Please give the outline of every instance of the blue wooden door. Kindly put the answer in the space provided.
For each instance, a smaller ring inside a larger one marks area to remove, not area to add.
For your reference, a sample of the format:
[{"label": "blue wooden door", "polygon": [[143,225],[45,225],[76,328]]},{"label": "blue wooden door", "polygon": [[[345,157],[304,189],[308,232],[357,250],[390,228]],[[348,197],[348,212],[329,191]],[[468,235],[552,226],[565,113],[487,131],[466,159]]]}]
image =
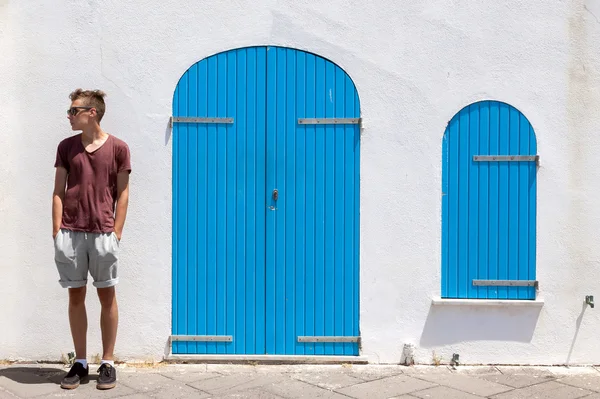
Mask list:
[{"label": "blue wooden door", "polygon": [[443,140],[442,213],[442,298],[535,299],[536,260],[536,141],[532,126],[523,114],[510,105],[495,101],[482,101],[463,108],[448,124]]},{"label": "blue wooden door", "polygon": [[174,96],[174,116],[214,118],[195,122],[174,123],[173,134],[173,339],[173,354],[358,354],[358,342],[313,342],[305,337],[358,337],[359,125],[307,124],[299,123],[300,118],[358,118],[360,114],[357,93],[352,81],[339,67],[320,57],[301,51],[275,47],[251,47],[226,52],[205,59],[191,67],[180,80]]},{"label": "blue wooden door", "polygon": [[203,354],[248,353],[265,353],[265,191],[265,156],[266,52],[263,48],[224,53],[205,59],[192,66],[180,79],[174,97],[174,116],[189,117],[231,118],[232,123],[223,123],[224,119],[209,123],[173,123],[173,303],[172,326],[174,335],[203,336],[201,341],[173,341],[172,353]]}]

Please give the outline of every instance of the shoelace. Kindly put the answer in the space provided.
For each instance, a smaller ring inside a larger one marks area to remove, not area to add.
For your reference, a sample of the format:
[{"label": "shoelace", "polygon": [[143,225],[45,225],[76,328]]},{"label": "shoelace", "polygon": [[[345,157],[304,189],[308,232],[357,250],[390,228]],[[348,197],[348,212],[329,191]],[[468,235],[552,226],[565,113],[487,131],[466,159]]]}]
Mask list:
[{"label": "shoelace", "polygon": [[111,366],[107,364],[102,364],[98,370],[98,373],[106,377],[110,377],[110,368]]}]

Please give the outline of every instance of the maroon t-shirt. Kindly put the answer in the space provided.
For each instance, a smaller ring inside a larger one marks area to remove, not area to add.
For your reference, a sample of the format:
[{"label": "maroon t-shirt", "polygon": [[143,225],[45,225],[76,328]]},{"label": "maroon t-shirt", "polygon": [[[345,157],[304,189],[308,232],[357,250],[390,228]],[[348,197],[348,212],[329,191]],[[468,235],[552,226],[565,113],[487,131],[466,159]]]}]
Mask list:
[{"label": "maroon t-shirt", "polygon": [[131,172],[129,148],[125,142],[111,135],[108,138],[102,146],[90,153],[86,151],[81,140],[83,135],[79,134],[63,140],[58,146],[55,167],[64,167],[68,173],[66,193],[63,205],[63,211],[61,228],[69,230],[93,233],[111,233],[114,229],[114,214],[117,195],[117,174],[124,171]]}]

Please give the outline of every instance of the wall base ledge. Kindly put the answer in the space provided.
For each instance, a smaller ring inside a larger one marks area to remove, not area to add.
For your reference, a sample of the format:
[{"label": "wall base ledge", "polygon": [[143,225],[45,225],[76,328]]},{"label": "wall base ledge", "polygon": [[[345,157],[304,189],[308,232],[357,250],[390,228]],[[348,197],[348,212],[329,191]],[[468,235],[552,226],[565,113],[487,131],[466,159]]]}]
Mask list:
[{"label": "wall base ledge", "polygon": [[540,307],[544,306],[544,300],[539,298],[534,300],[520,300],[498,299],[459,299],[449,298],[433,297],[431,303],[435,306],[477,306],[475,307],[484,306],[509,307]]}]

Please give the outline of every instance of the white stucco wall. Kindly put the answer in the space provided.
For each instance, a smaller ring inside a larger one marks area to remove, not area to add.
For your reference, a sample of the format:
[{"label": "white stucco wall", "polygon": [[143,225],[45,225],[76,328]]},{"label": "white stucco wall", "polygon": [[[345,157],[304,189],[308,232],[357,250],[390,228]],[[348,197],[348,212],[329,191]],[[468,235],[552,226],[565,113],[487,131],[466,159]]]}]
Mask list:
[{"label": "white stucco wall", "polygon": [[[171,144],[168,126],[173,91],[181,74],[195,62],[214,53],[242,46],[273,44],[308,50],[335,61],[353,77],[360,95],[364,128],[361,151],[361,326],[363,354],[372,362],[399,363],[404,343],[415,344],[417,363],[431,363],[433,351],[445,361],[458,352],[462,363],[582,364],[600,362],[600,310],[583,307],[584,295],[600,296],[600,205],[600,135],[600,2],[593,0],[545,1],[541,0],[473,1],[441,0],[415,1],[376,0],[371,2],[342,0],[324,2],[260,0],[217,1],[167,0],[22,1],[0,0],[0,272],[2,276],[0,318],[0,359],[54,360],[72,349],[67,314],[67,293],[58,286],[51,237],[51,202],[56,144],[71,133],[65,116],[69,92],[78,87],[104,89],[108,94],[104,129],[129,143],[133,162],[130,208],[122,243],[121,282],[118,288],[120,322],[116,354],[121,359],[162,359],[171,329]],[[537,270],[544,307],[431,307],[431,299],[440,294],[441,140],[446,123],[465,105],[484,98],[505,101],[523,111],[536,131],[541,164],[538,174]],[[98,302],[90,285],[88,355],[101,352]]]}]

